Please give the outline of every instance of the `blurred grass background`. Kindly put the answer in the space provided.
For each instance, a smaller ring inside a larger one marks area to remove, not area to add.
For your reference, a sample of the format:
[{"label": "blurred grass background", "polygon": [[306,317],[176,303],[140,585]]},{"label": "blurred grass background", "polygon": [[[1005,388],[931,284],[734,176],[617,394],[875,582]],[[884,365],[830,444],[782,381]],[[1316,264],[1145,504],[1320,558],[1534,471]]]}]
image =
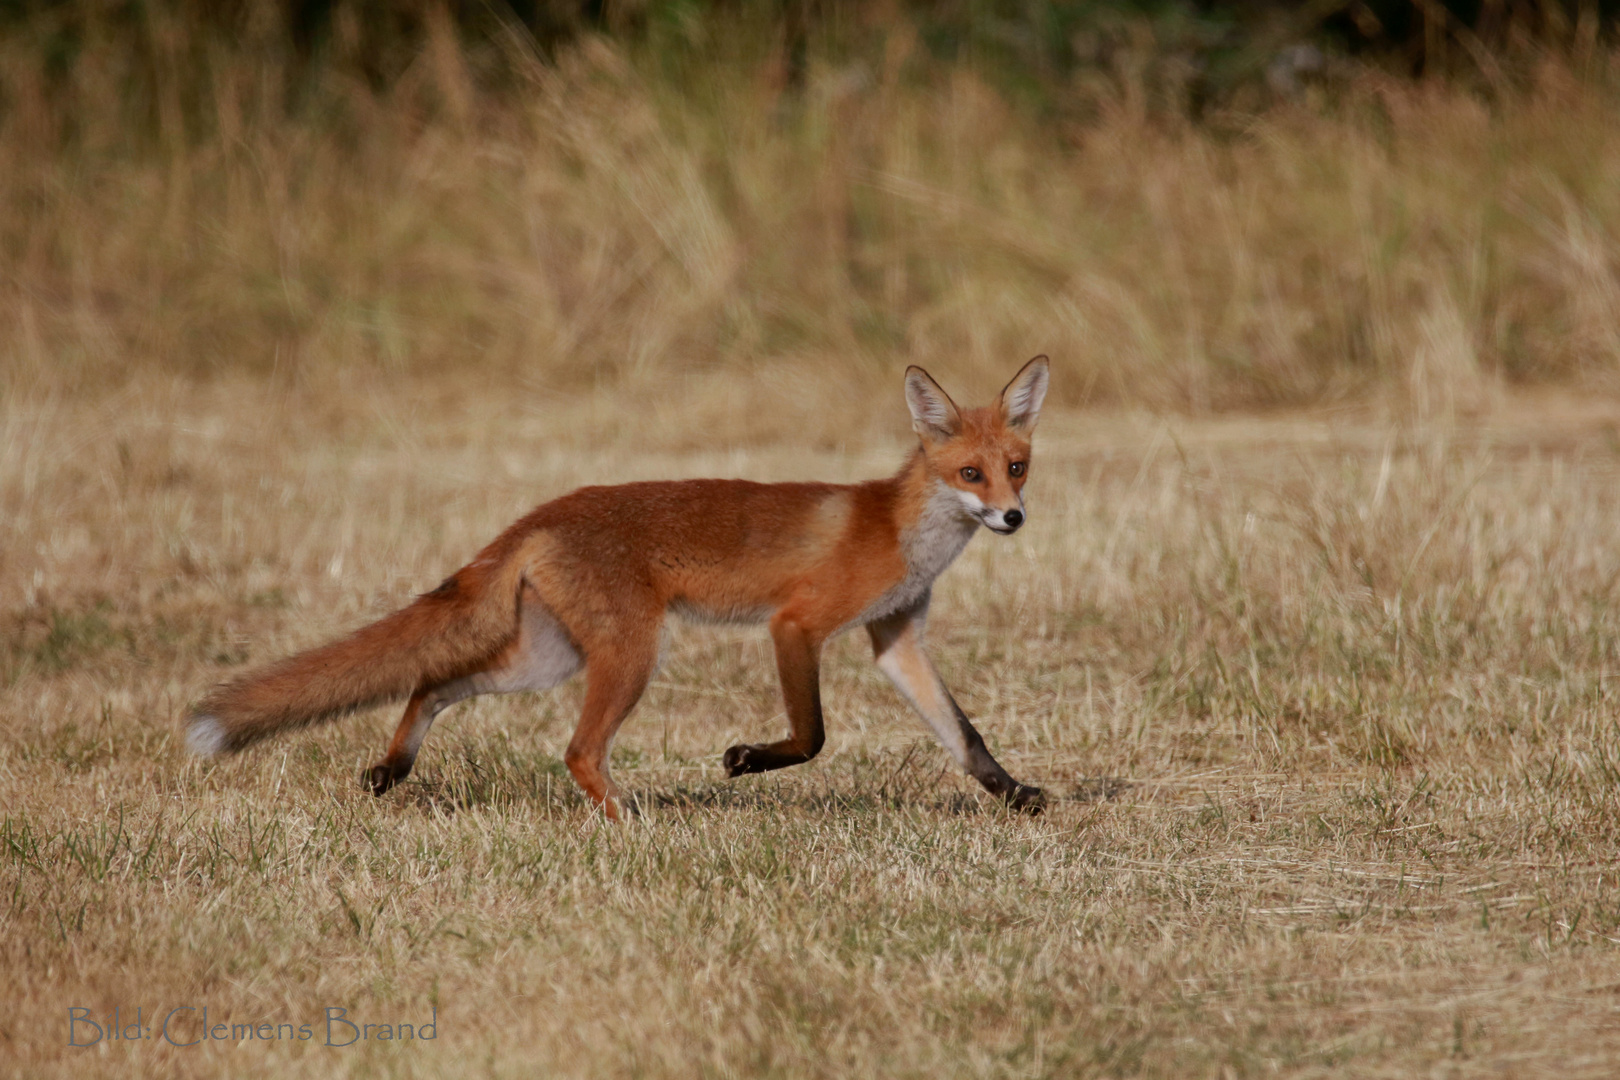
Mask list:
[{"label": "blurred grass background", "polygon": [[1058,401],[1203,411],[1369,402],[1426,415],[1470,413],[1512,387],[1554,385],[1610,393],[1620,355],[1620,97],[1608,5],[1544,3],[830,3],[380,3],[10,2],[0,5],[0,372],[4,386],[113,387],[137,372],[318,378],[337,369],[520,381],[530,390],[697,393],[742,373],[849,387],[839,423],[859,422],[865,401],[907,361],[986,379],[1039,350],[1059,360]]}]

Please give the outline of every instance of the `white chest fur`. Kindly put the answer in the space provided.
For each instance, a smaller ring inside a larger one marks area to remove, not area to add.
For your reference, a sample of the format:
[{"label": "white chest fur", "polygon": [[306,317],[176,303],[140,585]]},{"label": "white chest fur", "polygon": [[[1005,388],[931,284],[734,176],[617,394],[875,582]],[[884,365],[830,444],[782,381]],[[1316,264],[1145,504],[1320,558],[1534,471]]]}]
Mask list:
[{"label": "white chest fur", "polygon": [[901,532],[900,545],[908,570],[903,580],[888,590],[856,620],[864,624],[911,607],[928,591],[934,581],[960,554],[980,526],[980,522],[966,512],[962,500],[952,488],[936,481],[922,512],[915,524]]}]

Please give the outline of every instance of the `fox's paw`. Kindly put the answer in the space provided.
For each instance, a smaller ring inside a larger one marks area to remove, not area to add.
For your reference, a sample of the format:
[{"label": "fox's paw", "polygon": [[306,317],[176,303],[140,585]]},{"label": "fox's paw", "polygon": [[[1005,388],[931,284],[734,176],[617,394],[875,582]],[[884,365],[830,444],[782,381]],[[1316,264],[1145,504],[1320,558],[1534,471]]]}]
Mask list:
[{"label": "fox's paw", "polygon": [[385,763],[381,763],[370,768],[363,780],[374,795],[380,797],[406,776],[409,772],[396,772],[393,767]]},{"label": "fox's paw", "polygon": [[639,819],[643,816],[643,810],[639,798],[634,794],[616,793],[605,801],[602,807],[606,816],[611,820],[623,822]]},{"label": "fox's paw", "polygon": [[1011,810],[1031,815],[1038,815],[1044,812],[1046,805],[1046,797],[1043,791],[1036,787],[1019,783],[1009,792],[1004,797],[1007,807]]},{"label": "fox's paw", "polygon": [[722,760],[723,767],[728,778],[732,778],[749,773],[765,771],[764,766],[756,758],[761,747],[739,744],[731,747],[725,751]]}]

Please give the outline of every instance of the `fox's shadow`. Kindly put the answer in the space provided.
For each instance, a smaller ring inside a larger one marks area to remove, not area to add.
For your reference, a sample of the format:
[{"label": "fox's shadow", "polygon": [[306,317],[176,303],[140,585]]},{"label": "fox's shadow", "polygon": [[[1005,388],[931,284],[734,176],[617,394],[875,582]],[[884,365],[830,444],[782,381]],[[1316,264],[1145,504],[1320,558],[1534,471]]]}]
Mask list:
[{"label": "fox's shadow", "polygon": [[[656,787],[631,787],[627,798],[632,814],[697,811],[762,811],[852,814],[917,810],[948,815],[1015,814],[989,796],[975,792],[941,791],[935,776],[916,772],[890,772],[882,781],[861,786],[834,783],[831,776],[816,784],[719,781]],[[536,771],[482,769],[474,762],[465,763],[471,767],[451,778],[431,771],[405,780],[383,797],[422,809],[451,814],[479,807],[524,805],[543,811],[574,812],[588,807],[587,800],[568,775],[546,767]],[[1122,777],[1083,777],[1064,790],[1050,784],[1044,788],[1048,810],[1067,803],[1111,802],[1136,785]]]}]

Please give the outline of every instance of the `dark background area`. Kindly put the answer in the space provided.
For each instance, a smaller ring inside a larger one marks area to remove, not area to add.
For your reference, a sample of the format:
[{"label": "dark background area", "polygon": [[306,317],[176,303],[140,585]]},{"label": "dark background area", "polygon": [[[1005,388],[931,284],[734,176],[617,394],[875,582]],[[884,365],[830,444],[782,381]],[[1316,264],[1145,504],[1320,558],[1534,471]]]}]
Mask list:
[{"label": "dark background area", "polygon": [[602,34],[674,56],[707,49],[739,28],[774,41],[786,86],[803,86],[808,56],[850,53],[897,22],[908,22],[936,60],[974,62],[1030,95],[1061,108],[1065,85],[1081,72],[1111,69],[1122,53],[1146,53],[1179,69],[1195,106],[1222,99],[1249,83],[1262,82],[1283,49],[1310,47],[1292,62],[1309,73],[1336,57],[1349,57],[1403,76],[1443,75],[1492,83],[1548,52],[1581,52],[1610,40],[1620,8],[1620,0],[1316,0],[1294,4],[1233,0],[932,0],[468,0],[284,0],[278,2],[163,0],[87,3],[82,0],[0,0],[0,35],[32,40],[59,76],[74,64],[87,39],[109,32],[125,36],[131,49],[157,63],[171,60],[177,35],[189,49],[233,44],[281,53],[293,101],[311,66],[333,66],[355,72],[375,90],[385,89],[416,57],[437,21],[448,20],[490,87],[511,78],[513,52],[547,56],[584,35]]}]

